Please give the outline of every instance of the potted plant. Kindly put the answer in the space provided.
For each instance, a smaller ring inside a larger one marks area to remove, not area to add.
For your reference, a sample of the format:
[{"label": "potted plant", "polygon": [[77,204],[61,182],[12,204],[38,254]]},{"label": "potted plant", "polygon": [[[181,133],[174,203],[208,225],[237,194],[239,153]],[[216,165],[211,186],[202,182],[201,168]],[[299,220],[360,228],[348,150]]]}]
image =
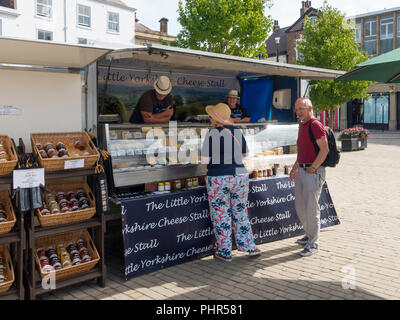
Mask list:
[{"label": "potted plant", "polygon": [[367,139],[369,135],[370,134],[368,130],[361,127],[357,127],[355,128],[347,128],[343,130],[339,133],[338,140],[341,141],[342,147],[342,151],[346,151],[361,150],[365,149],[367,146]]}]

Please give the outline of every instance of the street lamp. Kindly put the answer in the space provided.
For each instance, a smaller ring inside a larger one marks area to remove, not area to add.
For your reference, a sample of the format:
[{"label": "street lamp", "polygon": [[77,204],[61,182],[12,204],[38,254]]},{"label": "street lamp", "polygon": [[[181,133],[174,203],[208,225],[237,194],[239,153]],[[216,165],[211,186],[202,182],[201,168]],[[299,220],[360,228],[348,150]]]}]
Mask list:
[{"label": "street lamp", "polygon": [[275,40],[277,51],[276,52],[276,61],[279,62],[279,49],[280,37],[276,37]]},{"label": "street lamp", "polygon": [[274,1],[272,0],[268,0],[266,1],[266,5],[270,10],[271,8],[274,4]]}]

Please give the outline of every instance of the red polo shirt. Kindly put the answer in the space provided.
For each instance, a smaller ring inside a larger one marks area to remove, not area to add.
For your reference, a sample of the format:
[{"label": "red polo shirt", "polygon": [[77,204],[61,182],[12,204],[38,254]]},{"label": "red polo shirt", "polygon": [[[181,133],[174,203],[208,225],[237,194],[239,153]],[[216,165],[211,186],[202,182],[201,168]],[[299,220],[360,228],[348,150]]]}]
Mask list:
[{"label": "red polo shirt", "polygon": [[[297,157],[298,163],[312,163],[316,157],[316,153],[311,139],[309,135],[309,130],[310,120],[300,124],[298,137],[297,144]],[[324,128],[320,121],[314,118],[311,118],[316,120],[314,120],[311,125],[311,129],[316,141],[317,140],[322,138],[326,138],[326,133]]]}]

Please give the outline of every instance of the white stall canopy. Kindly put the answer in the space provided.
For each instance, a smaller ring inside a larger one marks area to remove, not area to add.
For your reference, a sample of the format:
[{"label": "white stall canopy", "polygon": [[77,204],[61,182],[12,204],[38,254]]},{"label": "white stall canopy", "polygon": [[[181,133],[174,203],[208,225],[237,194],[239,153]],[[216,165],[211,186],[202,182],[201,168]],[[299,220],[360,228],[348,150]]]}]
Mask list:
[{"label": "white stall canopy", "polygon": [[111,50],[102,48],[89,47],[78,45],[70,45],[52,42],[40,41],[35,41],[0,37],[0,64],[27,65],[53,67],[73,69],[80,69],[84,68],[104,55],[112,51]]},{"label": "white stall canopy", "polygon": [[0,118],[0,134],[7,134],[17,142],[21,137],[30,152],[30,133],[45,132],[59,132],[82,131],[86,126],[87,113],[82,86],[84,84],[83,69],[111,51],[109,49],[89,47],[74,45],[58,44],[53,42],[35,41],[5,38],[0,38],[0,108],[2,112]]},{"label": "white stall canopy", "polygon": [[261,60],[245,58],[227,55],[160,45],[152,45],[144,47],[138,47],[113,51],[98,63],[104,66],[109,65],[111,58],[113,68],[118,68],[166,72],[179,72],[191,74],[204,74],[236,77],[239,75],[247,77],[257,77],[274,75],[281,76],[296,77],[304,79],[327,80],[331,80],[345,73],[335,70],[325,69]]}]

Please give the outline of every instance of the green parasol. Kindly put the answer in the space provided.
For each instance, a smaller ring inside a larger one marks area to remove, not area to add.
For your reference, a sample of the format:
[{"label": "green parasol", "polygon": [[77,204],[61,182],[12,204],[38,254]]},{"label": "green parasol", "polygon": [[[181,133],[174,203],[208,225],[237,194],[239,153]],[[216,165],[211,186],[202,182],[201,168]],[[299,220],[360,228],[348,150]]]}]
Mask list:
[{"label": "green parasol", "polygon": [[342,76],[339,77],[335,80],[366,80],[378,82],[383,83],[400,83],[400,48],[386,53],[368,60],[355,66],[355,68]]}]

